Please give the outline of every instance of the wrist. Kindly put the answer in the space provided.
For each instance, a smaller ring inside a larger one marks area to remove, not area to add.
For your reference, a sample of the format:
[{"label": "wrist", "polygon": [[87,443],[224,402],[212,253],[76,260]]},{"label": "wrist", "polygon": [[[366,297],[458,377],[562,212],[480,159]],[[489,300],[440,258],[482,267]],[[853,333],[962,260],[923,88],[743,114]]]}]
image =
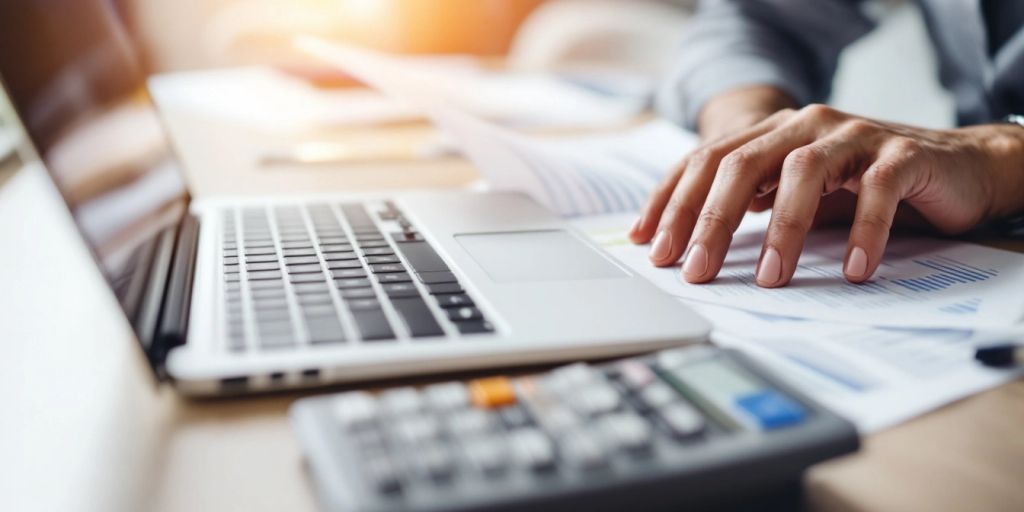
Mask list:
[{"label": "wrist", "polygon": [[1014,124],[1005,124],[987,125],[982,135],[991,171],[991,201],[989,219],[1004,219],[1024,213],[1024,127]]},{"label": "wrist", "polygon": [[706,140],[713,140],[754,125],[780,110],[797,106],[790,96],[777,87],[759,85],[730,90],[715,96],[704,105],[698,119],[699,134]]}]

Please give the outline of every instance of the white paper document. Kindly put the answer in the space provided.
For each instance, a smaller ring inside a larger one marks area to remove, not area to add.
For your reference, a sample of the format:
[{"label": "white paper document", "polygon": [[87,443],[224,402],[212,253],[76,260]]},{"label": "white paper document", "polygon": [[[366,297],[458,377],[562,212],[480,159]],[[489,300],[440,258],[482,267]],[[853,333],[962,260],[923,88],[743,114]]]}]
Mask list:
[{"label": "white paper document", "polygon": [[625,232],[635,219],[632,214],[593,217],[577,220],[577,226],[600,241],[613,255],[669,293],[682,298],[735,307],[766,314],[807,318],[851,324],[931,328],[944,327],[1002,327],[1019,322],[1024,311],[1024,255],[964,242],[917,237],[892,237],[883,262],[870,282],[852,285],[843,278],[842,267],[848,233],[842,230],[813,231],[808,237],[794,278],[787,287],[769,289],[758,287],[754,281],[754,273],[770,214],[766,213],[748,214],[737,231],[720,275],[710,283],[695,285],[682,282],[678,267],[656,268],[649,263],[647,246],[636,246],[625,240]]},{"label": "white paper document", "polygon": [[[420,109],[449,136],[475,165],[491,188],[523,191],[562,216],[573,216],[638,210],[659,180],[696,144],[697,137],[663,120],[658,120],[611,134],[564,137],[534,137],[507,129],[470,112],[481,108],[461,108],[475,94],[474,87],[465,87],[466,98],[459,99],[456,87],[448,80],[388,55],[358,48],[327,43],[313,39],[299,39],[299,47],[324,60],[333,63],[364,82],[404,102]],[[591,111],[595,108],[571,102],[577,111]],[[502,99],[493,94],[492,101],[502,105]]]}]

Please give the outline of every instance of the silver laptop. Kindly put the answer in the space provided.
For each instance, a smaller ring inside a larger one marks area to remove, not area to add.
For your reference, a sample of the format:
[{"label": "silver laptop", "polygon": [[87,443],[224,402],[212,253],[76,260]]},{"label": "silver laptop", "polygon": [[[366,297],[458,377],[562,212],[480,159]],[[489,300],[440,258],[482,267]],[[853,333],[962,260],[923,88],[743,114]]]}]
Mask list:
[{"label": "silver laptop", "polygon": [[70,0],[57,9],[48,1],[7,2],[0,12],[0,75],[36,150],[44,161],[158,375],[190,394],[228,394],[450,371],[623,355],[704,340],[709,324],[602,251],[530,199],[517,193],[436,192],[350,195],[341,190],[329,195],[251,199],[220,197],[189,198],[158,116],[145,98],[142,68],[110,2]]}]

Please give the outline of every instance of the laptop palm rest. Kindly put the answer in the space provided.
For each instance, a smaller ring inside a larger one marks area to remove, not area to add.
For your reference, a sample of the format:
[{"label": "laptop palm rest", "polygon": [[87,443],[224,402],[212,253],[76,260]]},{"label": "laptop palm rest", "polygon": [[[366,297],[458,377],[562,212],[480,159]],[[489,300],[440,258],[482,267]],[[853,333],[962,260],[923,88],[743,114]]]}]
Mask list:
[{"label": "laptop palm rest", "polygon": [[559,281],[627,278],[631,275],[597,250],[580,240],[573,234],[564,230],[525,231],[466,234],[455,235],[456,241],[487,274],[494,282],[501,283]]}]

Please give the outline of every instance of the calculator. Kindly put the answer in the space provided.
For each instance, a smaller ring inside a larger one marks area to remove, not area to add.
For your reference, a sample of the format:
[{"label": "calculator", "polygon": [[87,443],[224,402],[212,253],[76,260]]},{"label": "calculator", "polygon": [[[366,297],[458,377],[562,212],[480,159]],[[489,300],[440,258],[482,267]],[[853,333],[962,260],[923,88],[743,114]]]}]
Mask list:
[{"label": "calculator", "polygon": [[578,363],[537,374],[513,377],[497,376],[417,387],[396,387],[376,393],[356,391],[298,400],[289,413],[324,509],[332,512],[534,510],[675,510],[716,504],[728,499],[798,482],[803,470],[819,461],[858,450],[859,438],[854,426],[776,379],[741,353],[704,344],[594,365]]}]

